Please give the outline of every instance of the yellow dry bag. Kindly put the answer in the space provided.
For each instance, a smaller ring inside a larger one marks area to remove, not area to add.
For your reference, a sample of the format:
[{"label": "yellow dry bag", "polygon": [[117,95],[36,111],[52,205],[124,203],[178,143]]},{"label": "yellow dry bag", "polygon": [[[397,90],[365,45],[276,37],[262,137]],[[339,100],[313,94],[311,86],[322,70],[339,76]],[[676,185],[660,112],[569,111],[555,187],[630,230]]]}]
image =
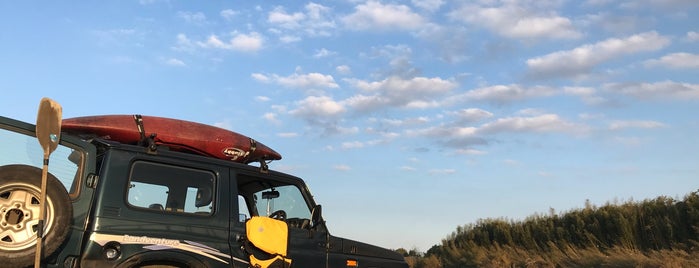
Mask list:
[{"label": "yellow dry bag", "polygon": [[291,259],[287,258],[288,234],[288,227],[286,222],[267,217],[254,216],[246,222],[246,230],[247,240],[256,248],[274,257],[262,260],[250,253],[250,260],[251,266],[261,268],[286,268],[291,266]]}]

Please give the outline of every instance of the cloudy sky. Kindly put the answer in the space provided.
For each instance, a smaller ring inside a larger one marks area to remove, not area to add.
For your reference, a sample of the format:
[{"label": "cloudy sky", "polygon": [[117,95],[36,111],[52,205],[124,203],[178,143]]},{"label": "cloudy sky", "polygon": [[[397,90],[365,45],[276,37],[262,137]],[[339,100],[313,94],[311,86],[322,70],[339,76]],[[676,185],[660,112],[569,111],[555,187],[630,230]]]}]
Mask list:
[{"label": "cloudy sky", "polygon": [[460,226],[485,218],[523,219],[531,215],[565,211],[582,207],[587,199],[594,204],[651,198],[661,195],[680,198],[699,187],[699,2],[693,0],[595,0],[369,1],[339,0],[318,2],[137,0],[131,1],[6,1],[0,2],[0,115],[33,122],[40,97],[48,96],[63,104],[65,117],[99,114],[140,114],[173,117],[220,126],[251,136],[279,151],[285,159],[272,163],[271,168],[303,177],[322,205],[332,233],[392,248],[415,248],[425,251]]}]

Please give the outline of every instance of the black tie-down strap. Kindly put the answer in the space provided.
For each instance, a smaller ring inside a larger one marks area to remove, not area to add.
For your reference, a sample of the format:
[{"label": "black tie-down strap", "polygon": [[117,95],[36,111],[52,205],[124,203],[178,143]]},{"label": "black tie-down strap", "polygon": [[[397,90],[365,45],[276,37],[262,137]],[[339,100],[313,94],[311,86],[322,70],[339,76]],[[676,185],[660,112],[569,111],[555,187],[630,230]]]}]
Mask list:
[{"label": "black tie-down strap", "polygon": [[140,135],[140,139],[138,143],[138,145],[143,146],[147,148],[147,153],[151,153],[152,154],[156,153],[157,145],[156,147],[155,141],[156,133],[152,133],[148,138],[147,136],[144,127],[143,123],[143,119],[141,115],[135,114],[137,115],[133,115],[134,120],[137,126],[138,131]]},{"label": "black tie-down strap", "polygon": [[250,159],[250,158],[257,148],[257,142],[253,139],[251,138],[249,139],[250,143],[250,148],[245,157],[245,162],[251,162],[255,160],[259,161],[260,165],[260,172],[263,173],[268,173],[269,169],[266,160],[264,156],[258,159]]},{"label": "black tie-down strap", "polygon": [[285,259],[283,255],[269,253],[262,250],[257,247],[250,241],[244,238],[243,237],[242,241],[241,249],[245,252],[250,256],[250,260],[249,267],[256,268],[290,268],[290,262],[286,262],[290,259]]}]

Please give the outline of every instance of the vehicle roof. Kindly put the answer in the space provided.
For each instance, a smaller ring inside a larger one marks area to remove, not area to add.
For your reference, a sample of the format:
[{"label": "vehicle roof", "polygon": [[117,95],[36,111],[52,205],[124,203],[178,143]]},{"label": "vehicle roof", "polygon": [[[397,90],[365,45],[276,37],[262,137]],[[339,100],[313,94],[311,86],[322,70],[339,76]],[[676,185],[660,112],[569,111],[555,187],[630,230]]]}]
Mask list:
[{"label": "vehicle roof", "polygon": [[[189,161],[193,161],[212,164],[234,168],[243,171],[260,173],[260,167],[229,161],[199,155],[170,151],[165,147],[159,145],[157,153],[167,157]],[[105,150],[114,149],[131,151],[136,152],[143,152],[145,147],[136,145],[124,144],[117,142],[98,138],[94,138],[87,140],[82,137],[62,132],[61,135],[61,142],[67,142],[75,144],[85,144],[86,141],[101,149]],[[2,116],[0,116],[0,125],[5,125],[11,129],[29,134],[35,133],[36,126],[33,124]],[[304,183],[301,178],[288,174],[272,170],[264,171],[272,178],[283,179],[297,181],[297,183]]]},{"label": "vehicle roof", "polygon": [[[230,161],[194,154],[172,151],[163,145],[157,145],[156,154],[164,157],[186,161],[191,161],[228,167],[249,172],[260,173],[262,167]],[[90,140],[92,144],[104,150],[120,150],[143,153],[149,150],[144,146],[125,144],[111,140],[107,140],[99,138],[94,138]],[[266,170],[263,172],[274,178],[283,178],[302,182],[302,179],[293,175],[288,174],[272,170]],[[74,135],[63,133],[69,136],[73,136]]]}]

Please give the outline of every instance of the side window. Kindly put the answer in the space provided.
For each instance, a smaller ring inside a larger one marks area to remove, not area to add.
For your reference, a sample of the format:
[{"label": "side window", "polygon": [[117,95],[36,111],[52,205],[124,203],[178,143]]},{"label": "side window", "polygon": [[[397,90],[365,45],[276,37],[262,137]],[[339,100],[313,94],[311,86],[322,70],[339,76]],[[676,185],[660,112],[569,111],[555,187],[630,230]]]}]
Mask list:
[{"label": "side window", "polygon": [[145,183],[137,181],[131,181],[128,197],[129,204],[139,207],[146,207],[152,209],[161,210],[165,210],[164,204],[167,204],[167,201],[169,189],[164,185]]},{"label": "side window", "polygon": [[238,195],[238,200],[239,222],[244,222],[251,217],[251,215],[248,208],[248,205],[245,199],[242,195]]},{"label": "side window", "polygon": [[135,207],[172,213],[184,213],[208,215],[212,214],[214,210],[215,176],[213,172],[143,161],[136,161],[132,166],[129,181],[127,200],[129,204]]},{"label": "side window", "polygon": [[[43,151],[36,138],[33,136],[2,129],[0,128],[0,166],[15,164],[19,164],[33,166],[41,169],[43,165]],[[77,186],[79,181],[76,178],[78,174],[79,166],[82,162],[83,154],[79,151],[60,144],[52,154],[50,158],[49,172],[55,176],[64,186],[72,198],[76,197],[78,188]]]}]

